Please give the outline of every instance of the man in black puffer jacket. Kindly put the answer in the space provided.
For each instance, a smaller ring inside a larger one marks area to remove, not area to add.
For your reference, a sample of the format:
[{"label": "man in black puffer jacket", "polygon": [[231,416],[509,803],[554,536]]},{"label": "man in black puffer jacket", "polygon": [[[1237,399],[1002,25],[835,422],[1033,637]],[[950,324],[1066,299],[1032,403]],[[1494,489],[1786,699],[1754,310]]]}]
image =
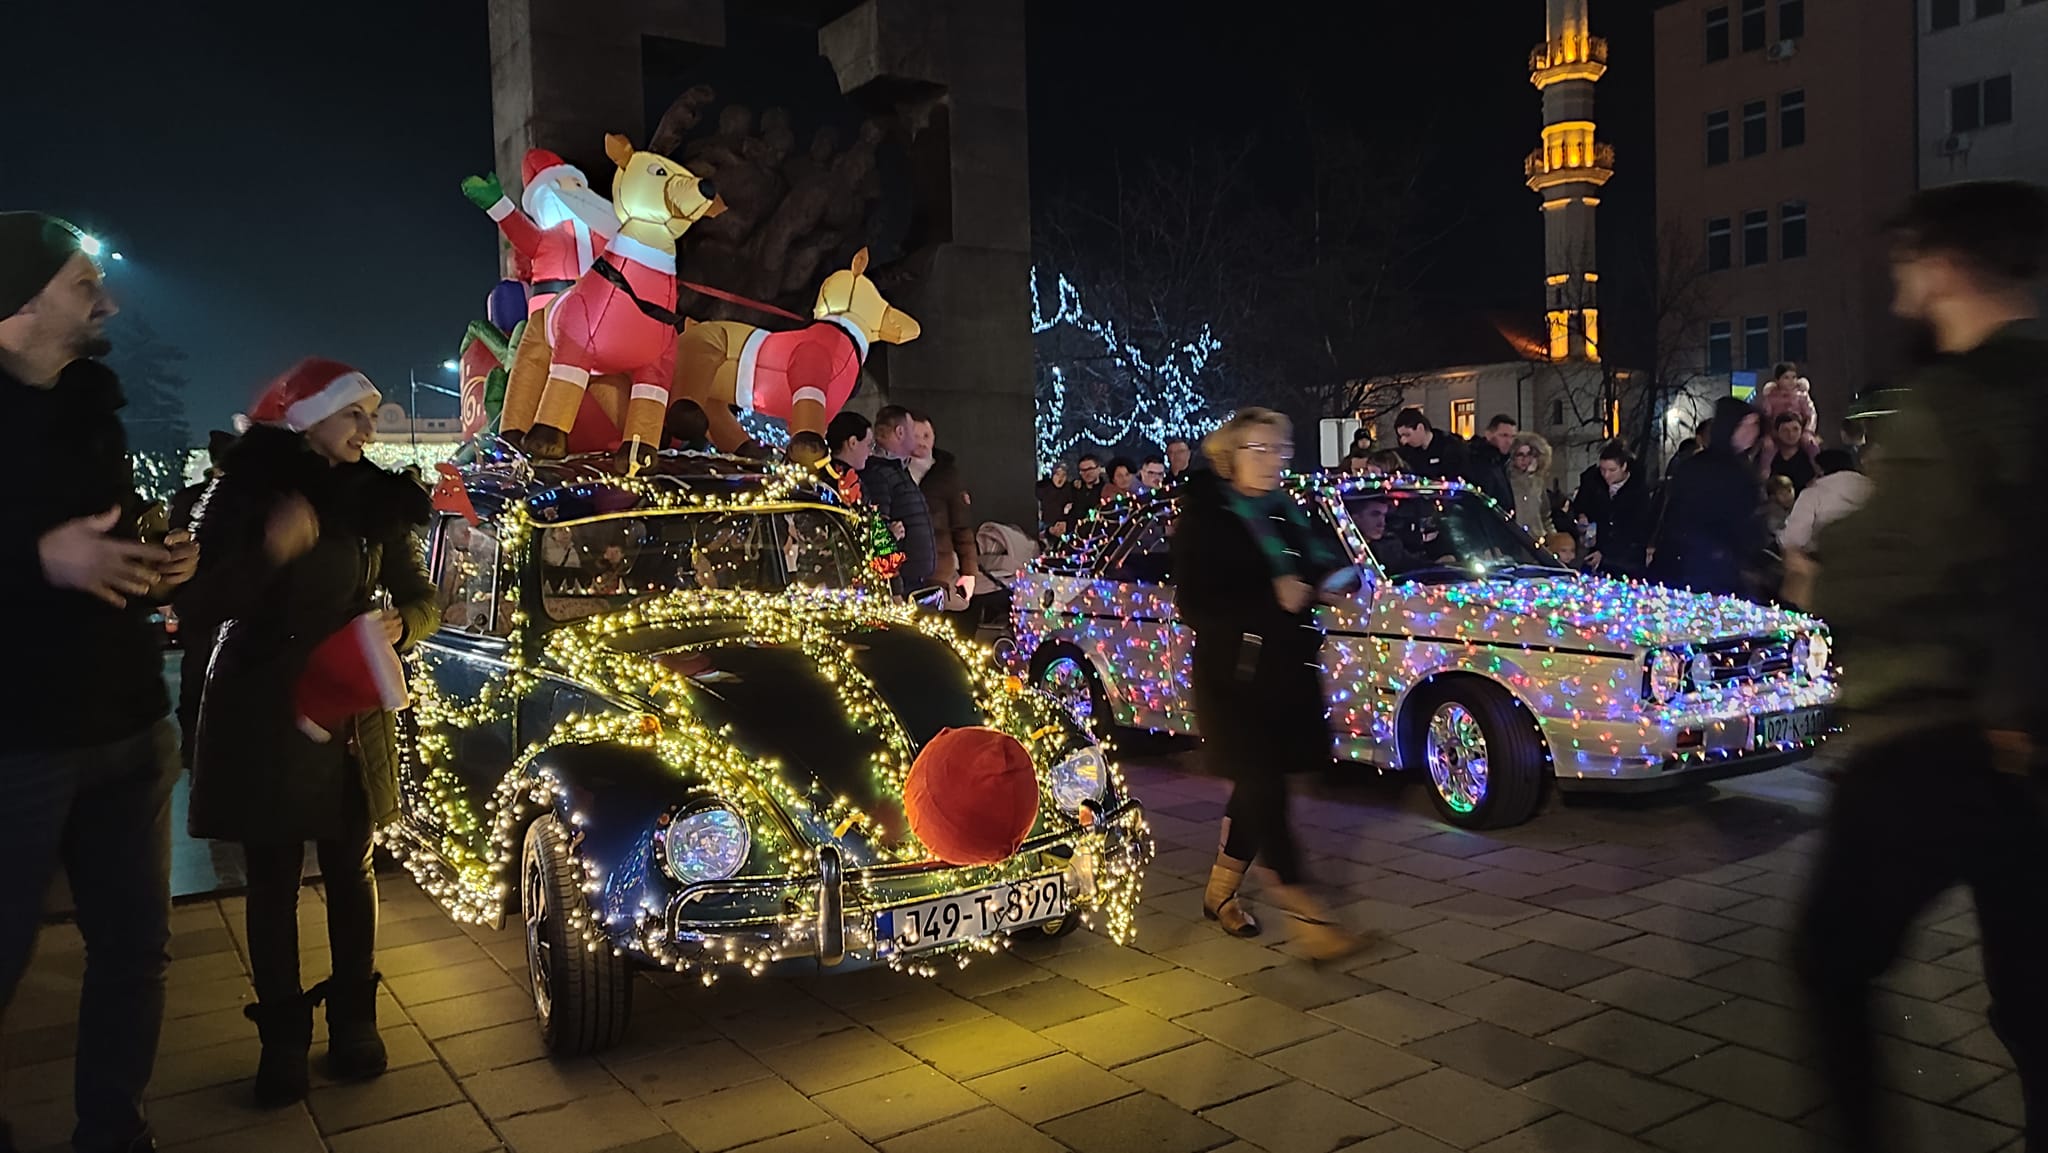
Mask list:
[{"label": "man in black puffer jacket", "polygon": [[879,410],[874,423],[875,447],[866,466],[859,470],[864,495],[890,523],[902,545],[905,557],[895,582],[900,592],[914,592],[931,584],[936,564],[936,550],[931,516],[924,495],[906,465],[914,450],[913,414],[905,407],[891,405]]}]

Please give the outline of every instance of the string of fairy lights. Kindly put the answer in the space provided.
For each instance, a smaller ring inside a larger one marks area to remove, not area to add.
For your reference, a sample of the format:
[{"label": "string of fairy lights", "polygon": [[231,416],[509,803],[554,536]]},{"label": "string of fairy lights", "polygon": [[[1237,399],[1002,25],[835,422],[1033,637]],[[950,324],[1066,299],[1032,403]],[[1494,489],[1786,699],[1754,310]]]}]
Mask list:
[{"label": "string of fairy lights", "polygon": [[[1442,583],[1396,582],[1398,595],[1324,613],[1332,631],[1321,648],[1330,721],[1344,755],[1388,765],[1398,763],[1398,709],[1411,689],[1447,671],[1472,672],[1508,689],[1541,722],[1551,758],[1593,772],[1624,763],[1709,761],[1755,752],[1788,751],[1814,743],[1803,734],[1763,745],[1745,743],[1753,718],[1829,705],[1837,693],[1822,622],[1777,606],[1627,580],[1581,575],[1479,580]],[[1131,537],[1135,516],[1170,516],[1167,500],[1114,501],[1094,513],[1017,587],[1014,662],[1025,668],[1046,643],[1071,645],[1108,674],[1127,723],[1172,732],[1192,732],[1191,637],[1175,620],[1171,586],[1111,573],[1107,563]],[[1286,483],[1338,535],[1348,555],[1370,566],[1370,545],[1345,507],[1346,499],[1394,490],[1444,500],[1491,498],[1460,481],[1294,475]],[[1733,642],[1744,653],[1780,654],[1768,668],[1723,668],[1715,654]],[[1661,661],[1672,666],[1670,699],[1659,700],[1648,691],[1647,667]],[[1700,735],[1698,746],[1673,748],[1673,736],[1688,729]]]},{"label": "string of fairy lights", "polygon": [[[930,855],[908,830],[888,842],[882,826],[847,798],[798,781],[787,766],[744,750],[728,729],[708,725],[692,707],[696,684],[673,661],[625,651],[618,640],[646,629],[687,630],[714,621],[725,626],[717,643],[783,647],[800,653],[830,683],[845,717],[873,743],[869,767],[883,796],[899,797],[917,749],[876,685],[856,664],[849,635],[876,628],[911,629],[944,642],[965,666],[984,722],[1021,740],[1042,771],[1085,738],[1054,702],[1001,672],[987,647],[961,638],[944,622],[890,597],[880,575],[866,569],[845,589],[790,588],[774,595],[727,589],[683,589],[548,632],[536,654],[526,651],[526,615],[515,606],[507,646],[508,675],[493,677],[472,701],[454,700],[437,686],[425,647],[410,655],[414,716],[402,733],[404,761],[419,771],[404,783],[407,815],[384,838],[425,890],[459,920],[493,923],[502,915],[528,823],[541,812],[569,807],[569,793],[540,754],[562,746],[600,743],[646,750],[676,773],[678,792],[698,786],[763,819],[749,820],[758,857],[742,880],[757,881],[778,898],[780,932],[752,938],[740,933],[686,943],[672,937],[665,910],[646,903],[630,911],[631,925],[578,908],[566,911],[573,939],[713,979],[725,967],[757,973],[810,945],[819,891],[803,877],[815,866],[813,847],[763,815],[771,804],[801,826],[826,828],[838,839],[859,832],[874,858],[847,874],[848,942],[900,968],[931,973],[940,959],[1004,947],[1001,939],[972,939],[918,954],[894,953],[860,914],[885,904],[891,894],[876,871],[928,861]],[[1130,938],[1151,838],[1138,809],[1125,806],[1112,821],[1075,820],[1042,791],[1039,829],[1059,832],[1073,851],[1066,868],[1080,917],[1121,941]],[[452,759],[457,732],[507,721],[544,669],[632,707],[571,714],[525,746],[479,812]],[[709,493],[643,477],[591,479],[633,496],[632,515],[699,510],[772,510],[805,500],[817,481],[807,469],[768,468],[765,483],[753,491]],[[1035,853],[996,865],[923,868],[918,875],[935,892],[955,892],[1027,878],[1046,868]],[[503,557],[522,559],[537,522],[525,501],[512,501],[496,520]],[[561,865],[579,872],[593,900],[607,885],[600,865],[569,850]],[[1107,796],[1128,795],[1111,763]],[[570,811],[571,831],[584,817]],[[684,644],[663,658],[692,651]]]},{"label": "string of fairy lights", "polygon": [[1160,445],[1175,435],[1198,439],[1222,424],[1201,385],[1201,377],[1223,345],[1205,324],[1193,338],[1173,347],[1149,352],[1116,321],[1096,316],[1083,306],[1080,290],[1063,273],[1056,274],[1051,307],[1042,299],[1037,269],[1030,273],[1031,329],[1034,336],[1064,328],[1074,330],[1090,347],[1100,347],[1090,358],[1107,360],[1117,372],[1129,378],[1128,390],[1120,390],[1110,411],[1069,411],[1067,372],[1058,363],[1047,366],[1038,391],[1035,416],[1036,451],[1041,474],[1085,444],[1108,449],[1133,438]]}]

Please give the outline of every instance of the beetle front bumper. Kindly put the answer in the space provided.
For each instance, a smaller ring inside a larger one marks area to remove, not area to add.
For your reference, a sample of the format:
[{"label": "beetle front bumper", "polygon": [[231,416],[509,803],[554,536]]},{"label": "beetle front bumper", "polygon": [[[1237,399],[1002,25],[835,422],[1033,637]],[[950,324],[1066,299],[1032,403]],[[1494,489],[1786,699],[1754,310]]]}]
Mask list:
[{"label": "beetle front bumper", "polygon": [[793,962],[822,969],[853,970],[898,959],[886,943],[875,940],[876,914],[883,909],[1058,872],[1066,875],[1070,916],[1125,925],[1135,910],[1143,866],[1153,853],[1141,803],[1128,797],[1084,831],[1068,829],[1031,838],[1004,864],[974,871],[972,882],[961,883],[962,869],[933,861],[861,866],[848,863],[834,845],[819,846],[811,873],[771,878],[744,878],[693,885],[670,900],[659,942],[647,932],[632,950],[652,963],[695,970],[730,966],[787,971]]}]

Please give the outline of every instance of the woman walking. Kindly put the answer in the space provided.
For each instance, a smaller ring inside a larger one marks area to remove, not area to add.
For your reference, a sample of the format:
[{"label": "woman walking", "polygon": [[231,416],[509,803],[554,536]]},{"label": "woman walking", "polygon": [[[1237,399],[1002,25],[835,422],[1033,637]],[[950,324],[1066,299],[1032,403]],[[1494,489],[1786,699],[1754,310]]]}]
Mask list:
[{"label": "woman walking", "polygon": [[[293,693],[314,647],[373,611],[384,639],[402,650],[439,626],[433,592],[410,531],[430,518],[430,499],[418,484],[362,459],[380,395],[362,374],[334,361],[309,359],[271,385],[251,413],[256,423],[232,452],[221,479],[201,504],[195,531],[205,542],[202,567],[179,601],[222,625],[209,665],[200,708],[189,819],[192,836],[241,842],[247,867],[247,937],[257,1002],[244,1011],[258,1026],[263,1047],[254,1091],[260,1104],[281,1106],[306,1095],[313,1006],[325,998],[329,1028],[328,1069],[338,1079],[366,1078],[383,1072],[387,1057],[376,1027],[374,951],[377,911],[371,833],[397,815],[395,727],[387,710],[360,714],[323,735],[296,715]],[[306,841],[314,841],[326,897],[332,976],[307,991],[300,984],[297,908]]]},{"label": "woman walking", "polygon": [[1558,528],[1558,516],[1563,505],[1563,499],[1551,476],[1553,452],[1546,439],[1534,432],[1520,432],[1513,438],[1508,464],[1509,486],[1513,496],[1513,507],[1507,510],[1511,518],[1535,540],[1541,541]]},{"label": "woman walking", "polygon": [[1193,691],[1197,724],[1213,762],[1231,775],[1235,786],[1226,810],[1221,849],[1204,895],[1203,912],[1233,936],[1250,937],[1261,931],[1239,893],[1244,873],[1256,857],[1278,880],[1276,899],[1301,925],[1297,938],[1311,961],[1331,960],[1354,952],[1361,942],[1334,921],[1309,889],[1289,820],[1287,773],[1327,769],[1332,753],[1318,659],[1322,636],[1312,617],[1319,584],[1345,565],[1333,540],[1315,532],[1306,514],[1279,485],[1293,451],[1291,425],[1284,415],[1261,408],[1244,408],[1203,442],[1212,469],[1189,474],[1171,545],[1177,613],[1194,630]]}]

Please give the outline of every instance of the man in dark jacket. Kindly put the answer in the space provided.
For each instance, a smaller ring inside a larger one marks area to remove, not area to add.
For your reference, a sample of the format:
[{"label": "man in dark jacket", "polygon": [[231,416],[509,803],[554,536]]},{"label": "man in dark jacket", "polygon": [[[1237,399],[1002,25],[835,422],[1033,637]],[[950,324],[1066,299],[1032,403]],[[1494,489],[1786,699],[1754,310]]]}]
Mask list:
[{"label": "man in dark jacket", "polygon": [[[196,568],[197,550],[181,532],[156,545],[137,540],[138,498],[118,410],[124,402],[116,377],[93,358],[110,350],[102,330],[115,309],[75,227],[39,213],[0,213],[0,387],[11,415],[11,470],[24,479],[5,506],[4,575],[14,647],[31,663],[0,698],[0,780],[8,792],[10,897],[0,904],[0,1014],[11,1000],[30,960],[52,876],[61,862],[71,885],[87,957],[78,1017],[73,1148],[83,1151],[154,1149],[141,1102],[154,1062],[164,1007],[169,926],[170,795],[179,767],[159,642],[149,616]],[[4,1123],[0,1123],[0,1148],[12,1147]]]},{"label": "man in dark jacket", "polygon": [[[1937,355],[1913,376],[1882,423],[1869,503],[1823,530],[1814,608],[1829,622],[1849,674],[1841,681],[1848,742],[1795,951],[1815,1022],[1843,1149],[1884,1152],[1897,1131],[1879,1117],[1869,986],[1892,962],[1913,921],[1944,891],[1961,882],[1973,887],[1993,1026],[2017,1067],[2031,1148],[2041,1148],[2048,1119],[2048,972],[2048,784],[2040,748],[2047,737],[2038,599],[2044,557],[2037,499],[2041,478],[2034,419],[2048,384],[2048,335],[2029,290],[2048,242],[2048,192],[2015,181],[1951,184],[1917,193],[1891,230],[1895,314],[1928,327]],[[1928,526],[1940,526],[1939,547],[1928,547]]]},{"label": "man in dark jacket", "polygon": [[910,410],[893,404],[878,411],[874,426],[874,449],[865,467],[860,470],[863,493],[898,533],[906,556],[896,578],[901,592],[915,592],[930,585],[935,565],[935,548],[931,518],[926,501],[907,466],[915,444]]},{"label": "man in dark jacket", "polygon": [[1514,507],[1514,494],[1510,482],[1508,468],[1514,440],[1520,431],[1516,419],[1504,413],[1490,417],[1481,438],[1467,444],[1468,470],[1467,478],[1511,514]]},{"label": "man in dark jacket", "polygon": [[1446,480],[1469,479],[1469,463],[1466,443],[1452,434],[1432,427],[1420,408],[1407,408],[1398,415],[1395,422],[1396,436],[1403,459],[1410,474],[1427,479]]},{"label": "man in dark jacket", "polygon": [[947,611],[958,614],[956,621],[971,634],[974,621],[967,619],[970,603],[976,595],[979,570],[976,525],[971,508],[971,498],[965,488],[956,459],[947,451],[935,449],[935,429],[927,416],[913,414],[913,460],[924,472],[919,485],[928,507],[935,544],[935,567],[933,579],[947,589]]}]

